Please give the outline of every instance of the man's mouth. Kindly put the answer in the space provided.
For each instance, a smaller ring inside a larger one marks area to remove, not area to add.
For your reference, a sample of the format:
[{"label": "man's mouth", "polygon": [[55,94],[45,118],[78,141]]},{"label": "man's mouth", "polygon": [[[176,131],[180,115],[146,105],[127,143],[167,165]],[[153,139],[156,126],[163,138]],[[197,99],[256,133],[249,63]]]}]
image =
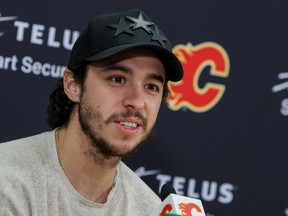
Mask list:
[{"label": "man's mouth", "polygon": [[136,128],[137,127],[137,123],[125,121],[121,121],[120,124],[126,128]]}]

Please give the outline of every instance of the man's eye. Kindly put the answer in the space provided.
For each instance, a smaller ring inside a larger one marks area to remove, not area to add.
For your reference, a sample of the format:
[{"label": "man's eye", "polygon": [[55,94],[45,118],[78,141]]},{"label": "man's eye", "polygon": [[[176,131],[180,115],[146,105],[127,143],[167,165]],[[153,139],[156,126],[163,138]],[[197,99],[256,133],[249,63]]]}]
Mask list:
[{"label": "man's eye", "polygon": [[115,77],[111,78],[111,81],[115,83],[124,83],[125,82],[124,78],[120,77]]},{"label": "man's eye", "polygon": [[147,86],[146,84],[146,89],[148,89],[154,92],[158,92],[159,91],[159,87],[156,85],[152,84],[148,84]]}]

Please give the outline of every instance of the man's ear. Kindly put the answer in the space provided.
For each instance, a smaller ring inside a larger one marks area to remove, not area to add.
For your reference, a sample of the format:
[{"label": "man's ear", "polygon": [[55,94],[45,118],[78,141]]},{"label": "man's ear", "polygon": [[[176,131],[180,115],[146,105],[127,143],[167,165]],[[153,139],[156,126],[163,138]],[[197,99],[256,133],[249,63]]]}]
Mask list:
[{"label": "man's ear", "polygon": [[80,97],[81,91],[80,85],[76,80],[74,77],[74,73],[68,69],[66,68],[64,72],[63,79],[63,84],[64,90],[68,98],[72,101],[76,103],[80,101]]}]

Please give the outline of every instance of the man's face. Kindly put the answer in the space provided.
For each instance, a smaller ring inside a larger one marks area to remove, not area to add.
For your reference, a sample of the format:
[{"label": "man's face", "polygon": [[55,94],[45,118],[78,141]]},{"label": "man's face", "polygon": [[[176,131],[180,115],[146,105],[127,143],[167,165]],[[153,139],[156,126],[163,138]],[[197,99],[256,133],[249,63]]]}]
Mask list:
[{"label": "man's face", "polygon": [[148,51],[140,49],[124,53],[112,60],[88,65],[87,74],[82,90],[79,108],[79,119],[82,129],[89,139],[95,148],[106,156],[124,156],[133,152],[137,146],[149,136],[155,123],[161,103],[165,78],[165,72],[163,64],[155,55]]}]

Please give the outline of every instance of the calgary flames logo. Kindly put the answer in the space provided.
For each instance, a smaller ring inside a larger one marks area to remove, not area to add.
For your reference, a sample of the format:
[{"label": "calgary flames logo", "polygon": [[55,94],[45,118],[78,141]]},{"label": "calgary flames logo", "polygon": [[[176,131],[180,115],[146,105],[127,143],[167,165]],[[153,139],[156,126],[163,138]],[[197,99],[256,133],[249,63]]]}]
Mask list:
[{"label": "calgary flames logo", "polygon": [[207,42],[194,46],[190,42],[186,45],[177,45],[173,50],[174,53],[178,58],[182,64],[184,71],[184,75],[182,80],[178,82],[169,82],[169,86],[171,93],[168,98],[168,105],[171,110],[178,110],[183,107],[185,107],[195,112],[204,112],[209,110],[216,105],[221,98],[225,90],[225,85],[207,82],[203,88],[199,88],[199,78],[205,67],[210,66],[210,75],[213,76],[226,78],[229,74],[230,65],[228,56],[225,50],[218,44],[211,42]]},{"label": "calgary flames logo", "polygon": [[198,212],[200,213],[202,212],[200,207],[197,205],[193,203],[189,203],[185,204],[186,203],[180,203],[179,206],[180,210],[181,208],[182,216],[193,216],[192,214],[192,210],[195,209],[197,213]]},{"label": "calgary flames logo", "polygon": [[171,204],[166,204],[159,215],[160,216],[193,216],[193,210],[195,210],[194,213],[197,212],[196,214],[199,213],[203,213],[201,209],[197,204],[193,203],[183,203],[183,202],[178,204],[179,209],[181,212],[181,214],[174,213],[170,213],[173,211],[173,208]]}]

